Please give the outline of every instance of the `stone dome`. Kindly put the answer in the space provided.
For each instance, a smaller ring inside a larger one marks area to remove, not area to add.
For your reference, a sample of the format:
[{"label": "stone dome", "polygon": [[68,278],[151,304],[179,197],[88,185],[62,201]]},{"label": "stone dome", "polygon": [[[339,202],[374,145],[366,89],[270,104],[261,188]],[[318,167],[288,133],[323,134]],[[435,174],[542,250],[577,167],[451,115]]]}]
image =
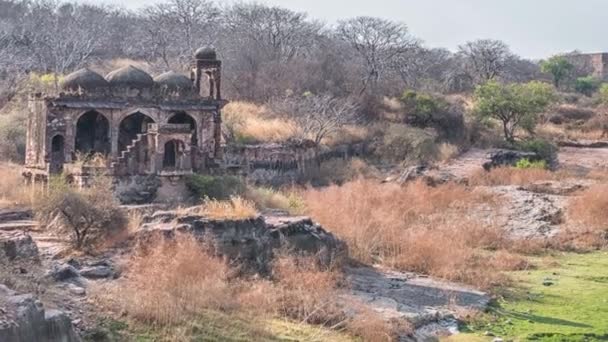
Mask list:
[{"label": "stone dome", "polygon": [[217,54],[214,48],[207,46],[208,47],[203,47],[198,49],[195,53],[195,58],[199,60],[216,60],[217,58]]},{"label": "stone dome", "polygon": [[105,78],[110,85],[114,87],[142,88],[152,88],[154,85],[154,80],[149,74],[142,70],[130,65],[113,71],[108,74]]},{"label": "stone dome", "polygon": [[83,68],[68,75],[61,81],[60,85],[63,90],[68,90],[75,91],[81,89],[90,91],[95,90],[100,90],[108,88],[109,84],[102,76],[95,72],[87,68]]},{"label": "stone dome", "polygon": [[192,81],[184,75],[173,71],[169,71],[155,77],[154,80],[157,86],[171,90],[191,90],[193,87]]}]

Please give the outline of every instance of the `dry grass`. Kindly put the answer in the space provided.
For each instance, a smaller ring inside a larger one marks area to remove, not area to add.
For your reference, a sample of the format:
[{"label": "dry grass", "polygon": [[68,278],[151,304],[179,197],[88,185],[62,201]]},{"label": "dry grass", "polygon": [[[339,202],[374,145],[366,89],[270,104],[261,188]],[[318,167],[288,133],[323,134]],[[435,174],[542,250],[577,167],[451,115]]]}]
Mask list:
[{"label": "dry grass", "polygon": [[231,197],[231,199],[227,201],[223,201],[207,199],[199,209],[199,214],[203,215],[211,219],[222,220],[237,220],[253,218],[257,216],[258,214],[254,203],[250,201],[237,196],[238,197]]},{"label": "dry grass", "polygon": [[458,146],[448,143],[441,143],[438,147],[437,157],[438,161],[443,162],[447,162],[452,159],[453,159],[458,156],[460,152]]},{"label": "dry grass", "polygon": [[536,133],[540,136],[554,141],[559,140],[572,140],[576,141],[581,140],[602,140],[603,131],[601,128],[583,127],[576,128],[565,125],[556,125],[549,123],[545,123],[536,127]]},{"label": "dry grass", "polygon": [[28,186],[24,183],[24,179],[21,173],[21,167],[18,165],[10,163],[0,164],[0,179],[3,179],[0,183],[0,207],[27,206],[32,206],[43,190],[34,187]]},{"label": "dry grass", "polygon": [[342,127],[334,134],[328,136],[321,142],[325,145],[330,146],[336,146],[344,144],[352,144],[361,142],[369,139],[372,133],[370,127],[359,125],[347,125]]},{"label": "dry grass", "polygon": [[251,103],[241,102],[233,102],[224,107],[223,118],[225,127],[228,132],[237,142],[246,143],[275,142],[282,142],[301,135],[299,130],[295,123],[285,119],[272,117],[264,106],[259,106]]},{"label": "dry grass", "polygon": [[309,190],[304,195],[309,215],[347,242],[351,256],[364,263],[380,263],[390,267],[427,274],[450,280],[464,282],[486,288],[506,281],[484,254],[484,249],[496,249],[506,244],[507,239],[499,229],[484,226],[472,219],[467,218],[467,211],[482,203],[491,203],[493,199],[489,195],[454,184],[449,184],[438,187],[430,187],[422,183],[413,183],[402,187],[394,184],[381,184],[367,180],[359,180],[340,186],[334,186],[321,190]]},{"label": "dry grass", "polygon": [[588,247],[599,248],[608,246],[608,184],[595,185],[584,191],[578,196],[570,200],[568,207],[568,213],[569,227],[561,233],[562,244],[569,243],[574,247],[581,248]]},{"label": "dry grass", "polygon": [[300,196],[293,190],[281,191],[268,187],[248,187],[246,194],[247,199],[252,200],[259,209],[278,209],[283,210],[292,215],[301,215],[304,210],[304,203]]},{"label": "dry grass", "polygon": [[151,247],[139,249],[132,257],[128,265],[128,271],[118,287],[103,297],[119,312],[127,312],[131,318],[141,322],[162,325],[169,325],[183,322],[207,309],[226,310],[236,305],[228,279],[229,269],[223,260],[211,257],[194,239],[181,236],[175,241],[161,240],[155,241]]},{"label": "dry grass", "polygon": [[264,334],[264,323],[275,318],[298,322],[302,324],[317,324],[336,329],[344,329],[356,335],[360,332],[353,323],[367,320],[384,329],[378,336],[391,336],[392,325],[382,324],[377,316],[347,318],[342,305],[339,287],[341,276],[337,269],[321,268],[315,257],[279,255],[273,264],[272,278],[266,279],[234,277],[238,273],[224,260],[214,256],[195,238],[179,234],[174,240],[161,239],[151,240],[144,246],[139,246],[126,264],[124,276],[118,281],[96,288],[98,304],[117,315],[122,314],[132,321],[175,330],[168,340],[190,340],[179,330],[179,325],[216,313],[227,317],[246,318]]},{"label": "dry grass", "polygon": [[498,168],[495,168],[489,171],[484,171],[482,170],[473,175],[469,180],[469,184],[475,186],[490,186],[513,185],[524,185],[540,181],[556,180],[566,177],[567,175],[563,173],[548,171],[550,170],[536,168],[520,169],[513,167],[502,167]]}]

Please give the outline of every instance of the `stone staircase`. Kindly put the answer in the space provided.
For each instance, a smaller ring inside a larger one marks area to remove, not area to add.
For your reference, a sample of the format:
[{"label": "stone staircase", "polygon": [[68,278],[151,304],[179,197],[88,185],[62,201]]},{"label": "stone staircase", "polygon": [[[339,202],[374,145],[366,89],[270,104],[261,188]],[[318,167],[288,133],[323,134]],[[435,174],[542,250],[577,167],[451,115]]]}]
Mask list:
[{"label": "stone staircase", "polygon": [[126,149],[121,152],[119,157],[115,161],[111,163],[111,168],[115,170],[121,167],[128,167],[130,158],[145,141],[149,133],[139,133],[136,137],[126,148]]}]

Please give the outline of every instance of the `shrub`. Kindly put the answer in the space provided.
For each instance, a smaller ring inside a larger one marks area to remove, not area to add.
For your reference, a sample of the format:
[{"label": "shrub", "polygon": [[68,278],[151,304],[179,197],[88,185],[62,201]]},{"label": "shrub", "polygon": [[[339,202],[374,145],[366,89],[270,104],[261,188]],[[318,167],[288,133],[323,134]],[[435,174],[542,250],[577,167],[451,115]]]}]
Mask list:
[{"label": "shrub", "polygon": [[598,90],[602,83],[600,80],[595,77],[591,76],[587,76],[585,77],[581,77],[576,79],[575,86],[575,90],[580,93],[586,96],[590,97]]},{"label": "shrub", "polygon": [[524,159],[521,159],[516,163],[515,168],[520,169],[546,169],[547,167],[547,163],[545,160],[535,161],[531,161],[531,160],[527,158],[522,158]]},{"label": "shrub", "polygon": [[585,121],[593,118],[596,114],[594,110],[590,108],[584,108],[573,105],[559,105],[554,110],[556,114],[564,119],[564,120],[569,122],[574,121],[581,121],[581,120]]},{"label": "shrub", "polygon": [[523,151],[536,153],[539,158],[543,160],[548,164],[552,164],[556,161],[557,157],[558,148],[554,144],[547,140],[539,138],[530,139],[518,142],[515,145],[516,148]]},{"label": "shrub", "polygon": [[21,166],[16,164],[8,163],[4,164],[0,163],[0,179],[3,179],[0,183],[0,206],[28,205],[32,205],[36,198],[40,197],[41,189],[32,186],[28,186],[24,183],[24,179],[21,173]]},{"label": "shrub", "polygon": [[245,186],[244,182],[240,177],[232,176],[215,176],[195,174],[190,176],[186,179],[186,185],[190,192],[198,199],[203,199],[205,198],[221,200],[226,200],[233,196],[237,196],[243,194],[245,190]]},{"label": "shrub", "polygon": [[436,146],[437,135],[434,131],[429,129],[425,130],[411,127],[401,124],[391,124],[382,131],[382,140],[375,143],[373,147],[375,156],[382,160],[392,162],[415,161],[420,161],[424,162],[434,160],[437,154],[437,144]]},{"label": "shrub", "polygon": [[401,98],[406,115],[405,122],[416,127],[425,128],[431,127],[436,129],[442,137],[453,141],[464,137],[465,128],[462,104],[458,103],[450,103],[441,97],[423,93],[419,93],[412,91],[406,91]]},{"label": "shrub", "polygon": [[97,178],[90,188],[79,190],[64,184],[58,183],[53,184],[49,187],[48,194],[37,204],[36,211],[37,216],[41,223],[48,225],[58,219],[61,224],[58,228],[71,234],[72,243],[76,249],[90,248],[102,242],[107,238],[127,228],[127,219],[125,213],[120,209],[119,205],[112,192],[108,179]]},{"label": "shrub", "polygon": [[603,104],[608,104],[608,83],[603,83],[599,89],[598,94],[598,100]]}]

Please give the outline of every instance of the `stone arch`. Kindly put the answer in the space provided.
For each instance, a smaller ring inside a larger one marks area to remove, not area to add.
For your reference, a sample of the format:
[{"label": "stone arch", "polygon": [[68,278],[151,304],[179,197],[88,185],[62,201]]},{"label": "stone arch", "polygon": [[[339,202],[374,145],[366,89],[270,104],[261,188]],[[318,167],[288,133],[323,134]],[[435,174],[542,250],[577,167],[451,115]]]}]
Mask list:
[{"label": "stone arch", "polygon": [[191,146],[196,147],[198,144],[198,124],[195,118],[189,114],[183,111],[173,112],[173,115],[169,117],[167,123],[172,124],[189,124],[193,133],[192,136]]},{"label": "stone arch", "polygon": [[138,134],[146,133],[148,124],[155,123],[154,119],[150,116],[140,111],[137,111],[124,116],[123,117],[118,126],[118,150],[119,152],[123,151],[136,139]]},{"label": "stone arch", "polygon": [[63,170],[63,166],[65,162],[65,139],[63,135],[57,133],[51,140],[50,165],[49,169],[51,174],[60,174]]},{"label": "stone arch", "polygon": [[175,139],[167,141],[164,145],[163,164],[163,169],[180,169],[180,162],[181,158],[185,153],[185,145],[183,141]]},{"label": "stone arch", "polygon": [[111,150],[110,135],[110,122],[106,116],[93,109],[82,114],[78,119],[76,123],[75,146],[75,152],[87,154],[100,153],[105,155],[109,154]]}]

